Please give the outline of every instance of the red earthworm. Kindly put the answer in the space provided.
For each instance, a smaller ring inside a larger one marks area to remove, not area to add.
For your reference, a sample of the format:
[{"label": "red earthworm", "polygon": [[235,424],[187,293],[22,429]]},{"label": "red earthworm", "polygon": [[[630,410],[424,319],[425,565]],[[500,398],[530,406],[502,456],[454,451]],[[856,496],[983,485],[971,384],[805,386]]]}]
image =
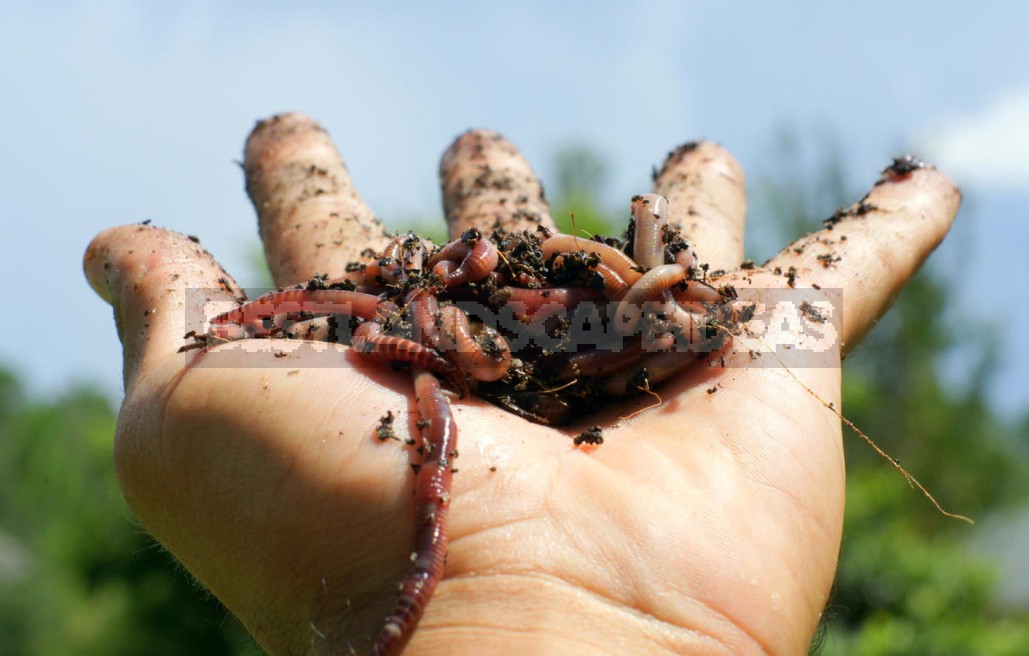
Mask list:
[{"label": "red earthworm", "polygon": [[645,269],[650,269],[664,264],[664,257],[665,251],[663,238],[664,228],[667,221],[668,207],[668,202],[664,197],[657,194],[651,193],[632,197],[631,210],[635,226],[633,245],[633,258],[639,266]]},{"label": "red earthworm", "polygon": [[368,321],[359,326],[354,332],[352,343],[354,352],[362,359],[378,362],[405,362],[444,375],[456,386],[463,396],[467,389],[467,381],[457,367],[430,348],[406,338],[393,335],[382,335],[382,325],[372,321]]},{"label": "red earthworm", "polygon": [[641,276],[638,265],[630,258],[620,251],[603,243],[564,234],[557,234],[545,240],[540,247],[543,253],[544,257],[548,259],[558,253],[572,253],[582,251],[599,254],[602,262],[614,270],[627,283],[631,285],[637,281]]},{"label": "red earthworm", "polygon": [[[496,246],[488,239],[476,234],[463,236],[460,240],[451,241],[429,259],[429,263],[434,273],[440,276],[445,286],[452,287],[481,280],[487,276],[497,267],[499,256]],[[459,262],[456,267],[446,262]]]},{"label": "red earthworm", "polygon": [[372,263],[366,266],[364,273],[365,283],[371,285],[381,285],[395,282],[400,278],[403,267],[402,257],[404,242],[410,238],[406,235],[398,235],[391,240],[384,249],[382,255]]},{"label": "red earthworm", "polygon": [[490,335],[492,343],[489,354],[471,334],[471,328],[467,314],[456,306],[446,306],[441,311],[442,331],[449,341],[448,354],[462,370],[477,380],[488,382],[499,380],[506,374],[511,364],[511,353],[506,341],[502,336],[494,332]]},{"label": "red earthworm", "polygon": [[633,338],[618,348],[600,348],[571,354],[557,375],[557,380],[562,381],[580,377],[593,377],[607,375],[631,365],[653,352],[667,350],[674,346],[674,336],[665,335],[646,343],[639,337]]},{"label": "red earthworm", "polygon": [[490,300],[499,300],[501,305],[510,306],[516,318],[529,321],[533,320],[538,313],[545,308],[551,308],[562,311],[571,310],[581,303],[586,302],[599,302],[603,300],[603,296],[600,292],[584,288],[562,288],[527,289],[515,287],[503,287]]},{"label": "red earthworm", "polygon": [[557,380],[563,381],[586,376],[590,377],[605,375],[625,367],[642,358],[645,353],[641,346],[641,340],[636,339],[619,349],[595,349],[576,353],[570,356],[558,374]]},{"label": "red earthworm", "polygon": [[697,360],[700,354],[696,351],[676,349],[649,354],[638,362],[614,373],[605,382],[605,392],[612,396],[632,396],[646,389],[650,389],[659,383],[673,376]]},{"label": "red earthworm", "polygon": [[543,281],[536,277],[524,271],[521,271],[514,275],[514,282],[522,287],[529,288],[539,288],[543,286]]},{"label": "red earthworm", "polygon": [[281,320],[303,320],[315,316],[338,315],[354,316],[371,320],[384,302],[374,295],[354,291],[330,289],[288,289],[271,292],[211,319],[211,334],[222,339],[235,339],[245,337],[265,337],[277,333],[281,328]]},{"label": "red earthworm", "polygon": [[388,243],[380,257],[366,266],[363,275],[365,284],[380,287],[384,284],[393,284],[407,279],[409,273],[421,272],[425,256],[432,250],[432,243],[409,232],[405,235],[399,235],[395,237]]},{"label": "red earthworm", "polygon": [[405,246],[403,258],[405,273],[411,274],[422,272],[428,254],[431,253],[434,247],[431,241],[417,237],[414,233],[409,233]]},{"label": "red earthworm", "polygon": [[505,285],[510,280],[509,276],[498,269],[494,269],[485,279],[487,282],[499,287]]},{"label": "red earthworm", "polygon": [[670,323],[684,330],[686,344],[682,343],[683,334],[677,335],[667,334],[658,336],[649,347],[645,338],[643,347],[649,350],[660,349],[636,363],[614,373],[605,383],[605,392],[613,396],[628,396],[644,390],[640,376],[644,377],[648,389],[677,374],[700,358],[702,354],[709,353],[723,347],[730,337],[721,331],[709,336],[705,335],[703,315],[699,317],[681,307],[670,297],[666,303],[669,307],[666,316]]},{"label": "red earthworm", "polygon": [[724,300],[722,295],[712,284],[699,280],[685,280],[685,289],[679,286],[672,288],[672,295],[678,301],[683,303],[696,302],[717,303]]},{"label": "red earthworm", "polygon": [[445,260],[457,262],[461,261],[469,253],[469,245],[464,239],[456,239],[444,245],[429,258],[429,266],[433,267],[438,263]]},{"label": "red earthworm", "polygon": [[387,320],[398,318],[401,314],[400,308],[394,303],[387,299],[382,299],[377,308],[374,318],[375,321],[382,323]]},{"label": "red earthworm", "polygon": [[[511,274],[500,271],[499,267],[487,276],[486,280],[498,288],[506,285],[513,280],[515,284],[521,287],[539,287],[543,285],[527,273],[521,272],[513,276]],[[450,262],[451,266],[457,263]]]},{"label": "red earthworm", "polygon": [[630,288],[629,284],[612,268],[600,261],[594,269],[600,274],[604,280],[603,296],[608,300],[617,301],[623,298]]},{"label": "red earthworm", "polygon": [[415,487],[416,519],[411,557],[412,566],[402,582],[397,602],[378,635],[371,651],[372,656],[398,653],[410,638],[443,575],[448,542],[447,524],[452,484],[452,459],[457,457],[457,428],[449,406],[438,381],[432,373],[415,366],[412,370],[422,444],[423,461],[418,469]]},{"label": "red earthworm", "polygon": [[438,325],[439,313],[438,301],[435,295],[423,288],[417,288],[408,293],[406,303],[411,319],[414,341],[430,347],[441,353],[444,349],[443,338]]},{"label": "red earthworm", "polygon": [[676,264],[657,266],[642,276],[629,290],[620,302],[615,313],[614,321],[616,330],[623,334],[630,334],[636,330],[643,311],[648,308],[652,302],[661,298],[667,290],[682,281],[686,275],[682,267]]},{"label": "red earthworm", "polygon": [[[678,348],[682,348],[683,342],[691,346],[702,344],[704,340],[701,330],[704,325],[703,319],[704,313],[703,309],[697,314],[681,306],[666,292],[664,296],[665,302],[656,310],[656,314],[660,316],[667,328],[676,327],[680,329],[675,339]],[[649,350],[667,350],[668,346],[663,342],[664,336],[657,336],[651,340],[651,344],[647,346],[645,338],[645,347]]]},{"label": "red earthworm", "polygon": [[678,264],[688,271],[693,268],[696,263],[696,257],[691,248],[685,247],[674,254],[674,263]]},{"label": "red earthworm", "polygon": [[441,260],[433,265],[432,272],[439,277],[445,286],[450,287],[457,286],[457,284],[451,285],[446,284],[451,280],[456,279],[459,274],[454,274],[459,268],[459,263],[452,260]]}]

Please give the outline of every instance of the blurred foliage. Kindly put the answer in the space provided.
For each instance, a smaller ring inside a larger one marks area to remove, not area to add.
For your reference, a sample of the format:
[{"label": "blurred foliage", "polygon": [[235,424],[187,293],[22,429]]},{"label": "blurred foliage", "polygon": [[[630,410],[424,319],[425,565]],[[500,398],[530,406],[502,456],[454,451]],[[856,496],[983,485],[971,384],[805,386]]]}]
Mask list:
[{"label": "blurred foliage", "polygon": [[0,369],[0,625],[0,655],[40,654],[110,655],[260,654],[240,625],[213,599],[201,593],[185,572],[135,523],[120,495],[112,462],[111,448],[116,416],[108,400],[95,390],[77,388],[45,403],[26,399],[15,376]]},{"label": "blurred foliage", "polygon": [[624,221],[613,220],[612,215],[598,206],[597,201],[606,182],[607,167],[599,153],[591,147],[583,144],[568,144],[555,152],[555,193],[551,201],[551,212],[559,230],[564,233],[588,237],[596,234],[621,236],[628,222],[628,202],[625,203]]},{"label": "blurred foliage", "polygon": [[[0,372],[0,654],[260,654],[238,622],[193,583],[134,521],[120,496],[110,456],[116,413],[97,391],[79,387],[46,402],[26,398],[15,376]],[[1025,501],[1029,416],[1016,423],[998,418],[984,395],[999,348],[979,316],[973,325],[950,309],[948,289],[960,282],[961,267],[933,265],[932,259],[845,366],[844,413],[923,482],[949,508],[978,518]],[[854,435],[844,437],[848,461],[847,504],[841,561],[825,624],[812,649],[824,655],[1022,655],[1029,644],[1029,611],[999,606],[995,594],[999,571],[967,548],[968,538],[976,529],[941,516],[888,465]],[[767,228],[756,246],[771,255],[775,246],[820,226],[818,219],[861,195],[847,187],[843,161],[830,138],[811,144],[785,134],[776,151],[779,164],[773,178],[758,179],[755,208]],[[595,205],[607,171],[601,158],[588,147],[572,146],[559,151],[553,209],[562,230],[584,234],[621,232],[628,218]],[[943,387],[936,372],[944,357],[957,351],[966,365],[962,385]]]},{"label": "blurred foliage", "polygon": [[[987,320],[962,316],[951,305],[950,290],[963,282],[964,270],[946,261],[947,249],[940,249],[897,298],[893,307],[849,358],[844,368],[843,413],[922,482],[946,508],[982,520],[990,513],[1024,503],[1029,486],[1029,415],[1019,422],[1002,420],[990,406],[986,392],[1000,352]],[[823,654],[892,655],[1024,654],[1029,643],[1029,608],[1002,608],[996,600],[996,565],[972,553],[967,545],[975,528],[940,515],[857,436],[847,431],[845,442],[848,474],[846,512],[839,570],[827,613],[828,621],[812,648]],[[840,147],[831,135],[804,141],[785,131],[776,147],[776,172],[757,181],[756,211],[772,219],[767,255],[803,234],[818,229],[835,208],[858,201],[863,191],[849,187]],[[944,387],[938,372],[945,358],[963,363],[963,381]]]}]

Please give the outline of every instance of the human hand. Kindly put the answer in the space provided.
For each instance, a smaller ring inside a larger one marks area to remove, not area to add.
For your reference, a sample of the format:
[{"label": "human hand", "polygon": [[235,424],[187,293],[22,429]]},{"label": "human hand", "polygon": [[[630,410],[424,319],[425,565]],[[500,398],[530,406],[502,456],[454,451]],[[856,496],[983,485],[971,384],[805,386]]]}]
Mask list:
[{"label": "human hand", "polygon": [[[588,450],[574,448],[570,438],[584,426],[564,430],[535,425],[473,397],[451,402],[461,435],[451,503],[450,543],[445,576],[408,647],[409,653],[701,653],[801,653],[807,648],[833,580],[842,527],[844,472],[840,425],[821,401],[840,405],[840,368],[754,366],[747,352],[726,354],[724,365],[696,367],[659,388],[663,405],[623,420],[644,402],[615,407],[586,421],[604,427],[605,445]],[[410,379],[385,369],[359,368],[346,347],[335,347],[341,367],[309,366],[299,351],[285,368],[276,356],[284,342],[256,342],[247,368],[188,368],[181,353],[187,302],[233,299],[238,290],[209,254],[181,234],[139,225],[110,229],[97,237],[86,252],[85,269],[92,288],[112,304],[124,350],[125,397],[115,442],[116,466],[126,499],[145,527],[236,615],[270,653],[333,653],[366,649],[395,601],[396,585],[407,571],[413,510],[410,451],[373,437],[380,416],[412,407]],[[673,153],[656,179],[654,190],[670,198],[670,213],[711,268],[731,271],[720,282],[773,294],[787,288],[788,278],[772,272],[796,267],[795,286],[842,290],[841,344],[855,344],[945,234],[958,208],[959,194],[947,178],[929,167],[886,177],[864,201],[876,209],[797,242],[763,267],[741,271],[745,202],[742,173],[728,152],[705,143]],[[303,116],[286,115],[261,123],[248,140],[245,168],[275,284],[283,286],[342,270],[366,248],[382,249],[384,231],[356,193],[325,132]],[[468,133],[449,148],[440,169],[451,236],[470,226],[524,228],[529,216],[550,223],[535,177],[510,144],[488,133]],[[825,266],[815,258],[826,249],[800,248],[822,239],[840,259]],[[472,184],[482,175],[504,184]],[[398,421],[401,439],[414,427]]]}]

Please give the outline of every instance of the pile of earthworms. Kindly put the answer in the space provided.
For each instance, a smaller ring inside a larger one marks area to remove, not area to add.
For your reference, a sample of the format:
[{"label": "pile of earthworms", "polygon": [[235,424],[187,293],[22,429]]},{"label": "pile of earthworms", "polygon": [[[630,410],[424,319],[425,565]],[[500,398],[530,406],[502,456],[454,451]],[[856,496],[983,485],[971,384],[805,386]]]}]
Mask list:
[{"label": "pile of earthworms", "polygon": [[[626,397],[641,394],[722,348],[735,324],[732,311],[733,288],[713,286],[677,227],[667,222],[668,200],[653,193],[632,198],[630,223],[624,239],[557,234],[545,229],[484,235],[473,229],[441,247],[413,234],[395,236],[382,253],[368,253],[371,263],[349,265],[351,278],[337,283],[323,276],[291,289],[276,290],[211,319],[210,332],[198,338],[197,347],[246,338],[311,338],[348,343],[361,361],[411,369],[419,417],[421,463],[416,469],[416,521],[411,570],[403,582],[397,605],[378,635],[372,654],[395,653],[406,643],[441,578],[447,545],[446,521],[458,432],[440,380],[462,396],[471,392],[529,420],[548,425],[564,424]],[[329,316],[328,328],[316,333],[309,328],[312,319]]]},{"label": "pile of earthworms", "polygon": [[361,359],[376,363],[402,363],[437,373],[462,395],[469,391],[527,419],[547,425],[558,425],[602,408],[612,400],[642,393],[720,348],[732,320],[723,302],[733,296],[733,289],[712,286],[677,228],[666,223],[667,201],[657,194],[633,197],[630,225],[624,240],[556,234],[541,228],[534,232],[496,232],[488,237],[473,229],[440,248],[412,233],[395,237],[369,264],[352,264],[363,284],[316,279],[295,288],[275,291],[212,319],[208,341],[277,337],[305,338],[312,334],[299,328],[314,317],[333,316],[333,330],[317,338],[349,343]]}]

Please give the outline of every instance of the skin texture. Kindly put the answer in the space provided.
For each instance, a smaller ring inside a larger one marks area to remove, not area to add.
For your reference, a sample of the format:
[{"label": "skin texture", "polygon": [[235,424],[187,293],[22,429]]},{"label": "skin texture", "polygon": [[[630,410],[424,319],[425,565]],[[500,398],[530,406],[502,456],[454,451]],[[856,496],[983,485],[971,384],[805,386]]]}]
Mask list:
[{"label": "skin texture", "polygon": [[[659,388],[662,406],[622,419],[656,400],[644,395],[568,429],[540,427],[472,397],[451,401],[461,438],[450,508],[450,545],[443,579],[405,654],[511,653],[604,653],[617,643],[620,653],[795,654],[804,652],[828,598],[841,537],[845,477],[839,420],[804,388],[840,407],[840,367],[793,369],[750,366],[747,353],[729,354],[724,364],[694,366]],[[399,442],[377,440],[374,429],[387,409],[399,414],[395,429],[401,440],[415,433],[410,375],[364,364],[343,346],[317,354],[296,350],[296,343],[253,341],[246,367],[185,366],[216,354],[176,353],[183,344],[183,315],[205,300],[232,301],[238,290],[209,254],[181,234],[135,225],[109,229],[93,239],[84,260],[91,287],[112,305],[124,350],[125,396],[115,442],[115,464],[126,499],[145,527],[242,620],[261,645],[273,654],[365,652],[396,599],[396,587],[408,567],[413,521],[413,454]],[[961,201],[950,179],[930,167],[883,179],[865,200],[876,210],[844,218],[830,230],[801,239],[802,253],[788,248],[764,267],[741,272],[744,195],[740,168],[723,148],[703,143],[664,164],[654,188],[670,199],[669,221],[681,224],[702,261],[733,271],[720,281],[763,294],[788,287],[774,267],[797,266],[796,286],[843,290],[842,342],[855,344],[946,233]],[[302,223],[304,240],[281,217],[310,179],[283,176],[320,157],[337,176],[344,170],[320,128],[307,117],[288,115],[262,122],[247,143],[245,170],[282,184],[249,180],[267,253],[278,285],[295,283],[314,273],[339,273],[363,243],[317,248],[339,228],[323,214],[345,206],[358,227],[349,239],[376,238],[361,222],[373,216],[347,182],[327,187]],[[494,133],[469,132],[447,150],[441,169],[452,238],[473,225],[487,229],[525,216],[511,212],[511,199],[526,198],[541,223],[549,224],[537,182],[514,147]],[[504,192],[457,193],[458,183],[484,167],[509,173]],[[601,447],[574,448],[571,438],[593,423],[604,429]],[[828,248],[840,258],[826,266],[816,257]],[[268,123],[300,127],[270,133]]]},{"label": "skin texture", "polygon": [[671,151],[654,179],[654,192],[666,197],[669,201],[671,221],[682,226],[693,243],[704,245],[703,260],[711,265],[712,270],[722,269],[730,271],[738,266],[743,257],[745,219],[747,206],[743,172],[733,156],[720,145],[709,142],[690,142]]},{"label": "skin texture", "polygon": [[487,235],[500,226],[510,230],[534,229],[538,226],[555,228],[542,187],[527,162],[518,150],[500,134],[486,130],[470,130],[457,138],[443,154],[438,172],[443,193],[445,214],[452,239],[456,238],[469,228],[477,228]]},{"label": "skin texture", "polygon": [[[325,130],[309,117],[294,113],[274,116],[257,123],[246,142],[243,165],[246,176],[247,191],[260,218],[260,229],[270,270],[276,280],[303,281],[316,274],[332,270],[338,261],[358,261],[361,250],[369,247],[380,253],[388,240],[384,228],[353,186],[349,173]],[[272,251],[266,247],[273,242],[282,245]],[[337,269],[337,276],[343,277],[343,269]]]}]

